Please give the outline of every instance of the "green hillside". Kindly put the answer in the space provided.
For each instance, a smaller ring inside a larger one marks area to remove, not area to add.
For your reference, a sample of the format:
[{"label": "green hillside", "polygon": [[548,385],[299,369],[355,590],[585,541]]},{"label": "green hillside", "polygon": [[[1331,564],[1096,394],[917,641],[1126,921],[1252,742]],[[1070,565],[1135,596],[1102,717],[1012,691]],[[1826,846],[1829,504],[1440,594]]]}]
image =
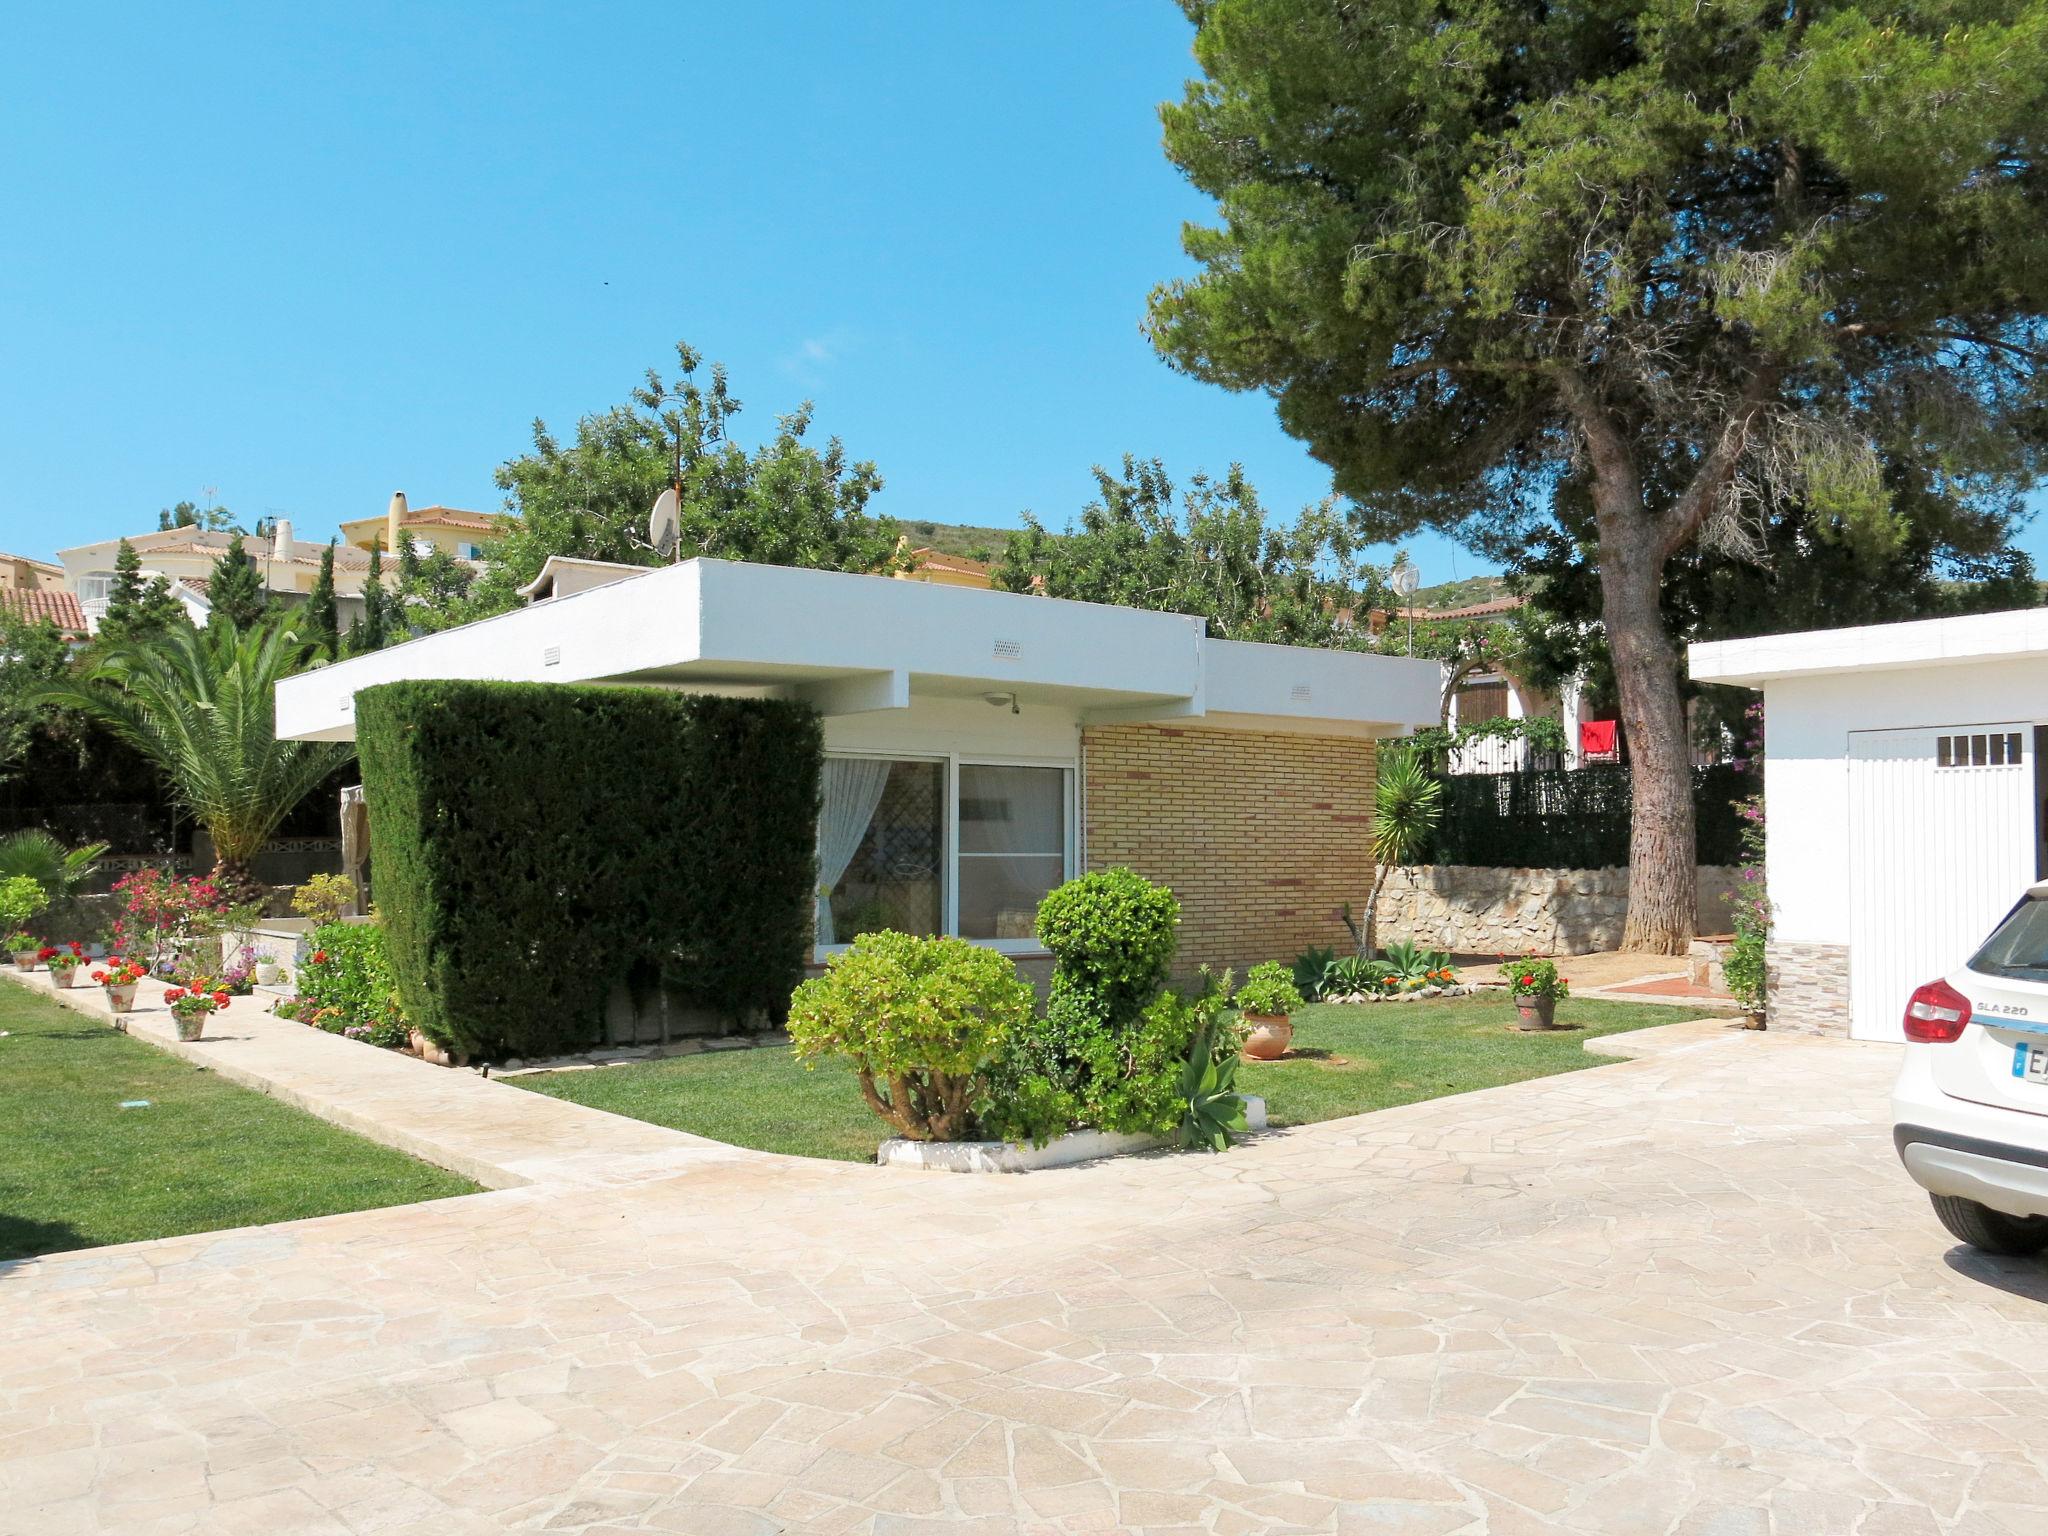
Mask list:
[{"label": "green hillside", "polygon": [[1466,606],[1508,596],[1505,578],[1498,576],[1475,576],[1457,581],[1420,587],[1412,600],[1417,608],[1441,609]]},{"label": "green hillside", "polygon": [[900,520],[900,526],[913,547],[930,547],[938,552],[993,563],[1001,558],[1007,537],[1016,529],[945,523],[920,520]]}]

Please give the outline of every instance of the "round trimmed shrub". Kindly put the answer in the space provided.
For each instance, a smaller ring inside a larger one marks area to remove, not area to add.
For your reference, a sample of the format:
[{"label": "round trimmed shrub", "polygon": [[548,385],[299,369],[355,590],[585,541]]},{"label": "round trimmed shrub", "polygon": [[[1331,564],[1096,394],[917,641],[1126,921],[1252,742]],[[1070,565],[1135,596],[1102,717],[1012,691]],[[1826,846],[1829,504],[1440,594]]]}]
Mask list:
[{"label": "round trimmed shrub", "polygon": [[1086,874],[1055,889],[1042,900],[1036,919],[1036,937],[1055,958],[1057,971],[1070,985],[1095,993],[1109,1021],[1120,1021],[1142,1009],[1165,981],[1176,947],[1180,905],[1170,890],[1124,867]]}]

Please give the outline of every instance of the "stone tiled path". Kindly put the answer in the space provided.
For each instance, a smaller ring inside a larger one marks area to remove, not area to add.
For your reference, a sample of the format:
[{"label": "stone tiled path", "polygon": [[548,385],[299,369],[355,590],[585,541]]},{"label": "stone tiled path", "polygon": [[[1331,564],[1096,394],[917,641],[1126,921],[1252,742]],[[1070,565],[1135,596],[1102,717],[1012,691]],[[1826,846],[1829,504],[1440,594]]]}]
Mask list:
[{"label": "stone tiled path", "polygon": [[1890,1054],[1844,1043],[1683,1027],[1641,1060],[1268,1137],[1224,1157],[1155,1157],[1015,1178],[918,1175],[681,1148],[634,1180],[544,1179],[463,1199],[46,1259],[0,1271],[0,1532],[688,1532],[1326,1532],[2015,1536],[2048,1530],[2048,1270],[1953,1251],[1893,1162],[1882,1111]]}]

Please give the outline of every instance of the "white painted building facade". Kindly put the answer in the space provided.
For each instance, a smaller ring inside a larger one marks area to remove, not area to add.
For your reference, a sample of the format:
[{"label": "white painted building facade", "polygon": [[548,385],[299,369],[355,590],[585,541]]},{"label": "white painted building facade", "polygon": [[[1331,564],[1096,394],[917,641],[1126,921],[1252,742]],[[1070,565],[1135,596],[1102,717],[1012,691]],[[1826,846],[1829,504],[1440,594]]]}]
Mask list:
[{"label": "white painted building facade", "polygon": [[[386,682],[424,678],[637,685],[806,700],[823,716],[826,758],[819,829],[818,947],[828,951],[868,925],[955,934],[1017,955],[1034,951],[1030,920],[1042,892],[1090,865],[1114,837],[1130,848],[1130,810],[1116,826],[1086,804],[1091,744],[1119,761],[1115,785],[1127,808],[1173,801],[1144,832],[1162,867],[1140,870],[1177,887],[1196,932],[1213,883],[1220,901],[1264,914],[1244,929],[1245,956],[1283,959],[1283,945],[1336,940],[1339,901],[1361,899],[1370,873],[1327,891],[1306,886],[1299,868],[1267,868],[1275,859],[1333,864],[1321,843],[1342,839],[1344,859],[1369,871],[1368,804],[1354,804],[1361,761],[1368,800],[1373,741],[1437,721],[1439,668],[1435,661],[1209,639],[1201,619],[1026,595],[698,558],[657,570],[556,559],[529,588],[527,608],[302,674],[279,685],[276,727],[281,738],[353,740],[355,693]],[[1223,948],[1190,957],[1242,963],[1229,935],[1211,936]],[[1155,727],[1157,738],[1133,745],[1130,727]]]},{"label": "white painted building facade", "polygon": [[2048,608],[1698,644],[1690,649],[1694,679],[1762,689],[1766,715],[1767,880],[1776,918],[1770,953],[1774,1021],[1878,1040],[1900,1040],[1903,1010],[1911,989],[1965,961],[2027,884],[2048,872],[2040,749],[2048,734]]}]

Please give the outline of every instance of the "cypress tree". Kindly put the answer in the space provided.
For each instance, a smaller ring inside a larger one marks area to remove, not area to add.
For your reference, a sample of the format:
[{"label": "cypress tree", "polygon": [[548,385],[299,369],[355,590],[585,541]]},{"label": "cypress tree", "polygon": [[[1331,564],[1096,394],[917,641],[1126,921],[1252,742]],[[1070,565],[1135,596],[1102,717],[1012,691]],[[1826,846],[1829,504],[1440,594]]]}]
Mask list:
[{"label": "cypress tree", "polygon": [[362,654],[380,649],[387,643],[388,620],[386,595],[382,586],[381,546],[372,547],[368,575],[362,591],[363,613],[350,627],[347,649],[351,655]]},{"label": "cypress tree", "polygon": [[340,639],[334,579],[335,542],[331,539],[323,552],[317,578],[307,600],[306,638],[328,659],[338,659],[340,652]]}]

